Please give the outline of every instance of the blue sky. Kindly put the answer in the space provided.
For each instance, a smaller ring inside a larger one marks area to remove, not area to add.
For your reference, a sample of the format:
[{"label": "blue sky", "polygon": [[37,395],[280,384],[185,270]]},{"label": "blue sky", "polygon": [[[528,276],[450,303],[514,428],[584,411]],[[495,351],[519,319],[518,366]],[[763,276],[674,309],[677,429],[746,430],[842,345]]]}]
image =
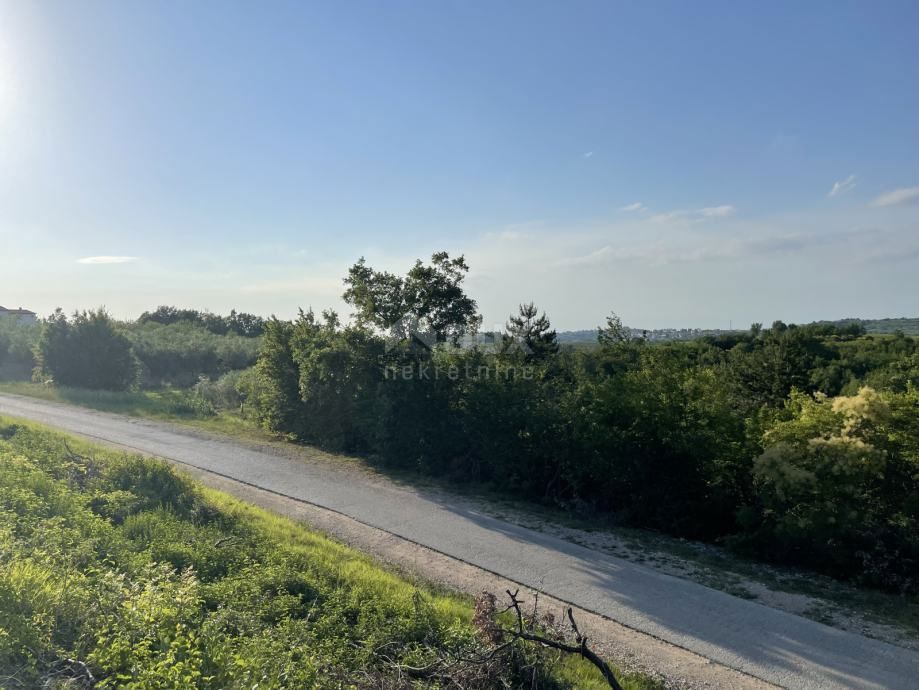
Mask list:
[{"label": "blue sky", "polygon": [[0,304],[50,311],[103,305],[124,318],[161,303],[292,316],[299,306],[340,307],[341,277],[361,254],[373,265],[401,271],[438,248],[466,254],[472,267],[468,287],[481,306],[486,326],[501,323],[518,302],[535,300],[561,329],[594,327],[612,309],[631,325],[724,327],[756,321],[919,315],[919,6],[914,2],[705,3],[535,2],[92,2],[0,0]]}]

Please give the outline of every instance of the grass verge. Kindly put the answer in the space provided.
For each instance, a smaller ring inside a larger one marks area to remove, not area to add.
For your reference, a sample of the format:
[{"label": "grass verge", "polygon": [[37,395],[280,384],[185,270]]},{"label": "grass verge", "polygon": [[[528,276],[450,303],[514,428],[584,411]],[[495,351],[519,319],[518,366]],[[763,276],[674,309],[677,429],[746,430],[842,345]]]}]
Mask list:
[{"label": "grass verge", "polygon": [[[484,665],[455,664],[438,679],[408,672],[441,659],[457,659],[473,654],[485,645],[474,626],[470,599],[404,579],[374,561],[297,523],[203,487],[159,461],[112,451],[27,423],[0,417],[0,687],[88,687],[91,673],[99,688],[341,688],[490,687],[605,688],[595,669],[577,658],[564,658],[530,647],[514,646]],[[630,690],[647,690],[661,686],[642,675],[623,679]]]},{"label": "grass verge", "polygon": [[190,390],[170,388],[121,392],[49,386],[25,381],[0,382],[0,392],[8,393],[80,406],[101,411],[173,422],[238,438],[261,442],[284,440],[279,435],[269,433],[250,420],[233,411],[205,409]]}]

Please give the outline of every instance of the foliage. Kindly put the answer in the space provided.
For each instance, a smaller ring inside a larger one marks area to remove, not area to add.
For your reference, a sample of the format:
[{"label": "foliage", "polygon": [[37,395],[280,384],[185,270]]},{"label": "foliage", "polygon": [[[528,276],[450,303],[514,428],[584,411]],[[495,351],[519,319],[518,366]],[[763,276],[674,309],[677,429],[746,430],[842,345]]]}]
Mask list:
[{"label": "foliage", "polygon": [[216,380],[212,380],[203,375],[193,389],[194,397],[204,400],[212,409],[241,410],[245,400],[243,384],[244,371],[234,370],[221,376]]},{"label": "foliage", "polygon": [[[722,541],[757,557],[799,564],[871,585],[902,590],[919,588],[904,568],[915,560],[919,429],[915,405],[919,374],[919,340],[901,333],[877,336],[869,322],[753,325],[748,332],[716,332],[693,341],[658,342],[634,337],[613,312],[594,333],[594,347],[561,346],[547,316],[529,302],[508,318],[507,330],[484,345],[472,338],[481,320],[464,288],[468,264],[443,252],[415,265],[403,276],[375,270],[362,259],[349,269],[344,298],[356,310],[354,323],[344,325],[335,312],[302,312],[295,320],[255,322],[236,312],[227,317],[163,306],[133,324],[117,325],[103,318],[112,333],[125,334],[143,365],[143,384],[158,387],[155,412],[221,421],[231,409],[270,431],[339,451],[358,453],[389,469],[477,484],[573,512],[688,537]],[[42,327],[44,348],[61,357],[91,357],[92,343],[63,338],[76,327],[58,313]],[[28,331],[0,329],[0,349],[10,359],[30,350]],[[146,411],[149,399],[122,402]]]},{"label": "foliage", "polygon": [[217,335],[200,325],[185,320],[166,325],[149,320],[128,326],[125,331],[131,342],[134,352],[142,364],[142,382],[145,387],[160,387],[168,385],[186,387],[194,385],[201,377],[216,378],[230,371],[245,369],[255,363],[261,338],[244,337],[234,334]]},{"label": "foliage", "polygon": [[367,433],[373,414],[371,407],[378,383],[378,361],[383,352],[380,341],[365,330],[358,328],[339,328],[337,317],[332,313],[327,313],[323,323],[319,323],[311,312],[301,315],[294,325],[291,340],[291,355],[298,372],[298,391],[302,414],[300,429],[302,439],[336,449],[365,449],[369,447]]},{"label": "foliage", "polygon": [[[532,304],[522,304],[493,349],[470,342],[460,349],[447,343],[474,321],[469,315],[470,301],[448,310],[433,348],[402,332],[406,311],[414,318],[431,318],[431,301],[414,285],[421,273],[404,278],[371,270],[362,259],[349,271],[346,299],[358,309],[356,325],[343,327],[333,313],[319,320],[310,312],[291,323],[275,322],[253,374],[244,377],[246,406],[267,428],[333,449],[361,453],[388,467],[486,485],[535,501],[688,537],[724,541],[757,556],[800,564],[883,587],[907,590],[917,586],[891,562],[912,556],[913,507],[919,500],[912,461],[919,432],[907,423],[917,372],[918,345],[914,338],[866,335],[860,324],[773,325],[686,342],[654,343],[632,336],[614,313],[597,332],[597,348],[561,349],[547,317]],[[782,435],[799,426],[794,410],[829,409],[826,421],[843,419],[829,399],[854,400],[865,383],[877,385],[886,404],[901,411],[883,425],[885,437],[856,442],[829,427],[792,443]],[[809,487],[810,494],[791,495],[774,473],[813,473],[813,465],[830,468]],[[454,267],[453,280],[433,281],[456,298],[466,263]],[[446,271],[447,256],[442,253],[426,271]],[[864,472],[842,482],[849,464]],[[871,478],[874,482],[868,494],[852,493]],[[850,501],[848,522],[836,511]],[[832,545],[834,558],[819,556]]]},{"label": "foliage", "polygon": [[529,361],[540,361],[545,360],[557,354],[559,350],[556,331],[552,328],[549,320],[545,313],[539,315],[538,310],[532,302],[527,304],[520,304],[517,316],[513,314],[508,320],[506,326],[507,331],[503,339],[503,346],[505,350],[510,350],[517,346],[521,347],[525,359]]},{"label": "foliage", "polygon": [[[733,376],[742,390],[742,400],[749,410],[754,410],[763,405],[780,406],[793,389],[811,392],[818,390],[820,382],[814,379],[813,373],[826,367],[839,356],[812,328],[788,326],[781,322],[775,322],[770,330],[761,331],[752,339],[731,349],[729,361]],[[840,385],[837,379],[829,385]]]},{"label": "foliage", "polygon": [[468,271],[463,255],[452,260],[446,252],[432,254],[430,265],[425,265],[419,258],[404,278],[382,271],[377,271],[367,265],[363,257],[351,267],[345,281],[347,289],[342,298],[355,308],[358,325],[368,325],[387,331],[400,338],[409,337],[408,330],[421,322],[432,330],[438,342],[451,341],[455,343],[466,333],[475,332],[481,321],[476,312],[476,302],[466,295],[462,285]]},{"label": "foliage", "polygon": [[867,583],[905,590],[915,589],[919,557],[919,458],[916,433],[919,414],[918,392],[880,394],[865,386],[856,395],[831,398],[793,393],[779,421],[765,433],[765,450],[754,464],[756,503],[746,516],[746,535],[737,539],[775,559],[806,564],[841,576],[856,577]]},{"label": "foliage", "polygon": [[265,320],[261,317],[251,314],[232,310],[228,316],[222,316],[205,311],[200,311],[192,309],[182,309],[172,306],[160,306],[155,311],[142,313],[138,320],[138,324],[157,323],[162,325],[183,324],[189,324],[201,327],[216,335],[224,335],[233,334],[245,337],[254,337],[262,335],[264,331]]},{"label": "foliage", "polygon": [[294,327],[291,323],[273,319],[266,323],[263,340],[253,374],[244,378],[240,383],[243,395],[250,405],[251,412],[256,419],[270,431],[297,434],[301,421],[302,404],[299,398],[299,373],[292,356],[291,341]]},{"label": "foliage", "polygon": [[[103,320],[129,341],[133,355],[141,362],[139,383],[145,388],[160,388],[165,386],[192,387],[202,376],[215,379],[230,371],[248,368],[255,363],[261,339],[252,334],[262,332],[261,319],[256,327],[250,324],[250,315],[231,313],[227,328],[219,327],[203,319],[184,318],[185,311],[165,307],[134,322],[115,322],[106,316]],[[45,321],[33,324],[18,324],[12,319],[0,319],[0,379],[15,380],[28,379],[38,364],[39,336],[45,331],[49,337],[57,337],[57,355],[73,361],[97,361],[109,355],[107,350],[95,350],[101,345],[97,339],[73,337],[65,342],[64,335],[77,326],[88,330],[86,322],[99,319],[99,313],[93,312],[75,315],[73,324],[59,310]],[[51,378],[50,367],[38,366],[41,377]],[[90,385],[71,382],[64,385]],[[54,381],[62,383],[59,375]]]},{"label": "foliage", "polygon": [[[353,551],[289,521],[200,488],[158,461],[100,450],[34,428],[0,424],[0,681],[6,688],[87,687],[92,676],[98,688],[172,689],[197,688],[386,688],[602,687],[600,678],[583,664],[559,666],[552,654],[520,644],[502,650],[482,666],[457,664],[453,660],[472,657],[484,644],[472,623],[471,606],[460,598],[415,587]],[[451,670],[435,680],[406,679],[405,669],[430,666]],[[652,687],[638,679],[629,687]]]},{"label": "foliage", "polygon": [[59,385],[74,386],[90,389],[127,390],[136,385],[139,372],[138,362],[133,353],[129,339],[103,309],[75,312],[70,319],[59,308],[44,323],[36,349],[37,361],[37,375],[44,379],[51,379]]}]

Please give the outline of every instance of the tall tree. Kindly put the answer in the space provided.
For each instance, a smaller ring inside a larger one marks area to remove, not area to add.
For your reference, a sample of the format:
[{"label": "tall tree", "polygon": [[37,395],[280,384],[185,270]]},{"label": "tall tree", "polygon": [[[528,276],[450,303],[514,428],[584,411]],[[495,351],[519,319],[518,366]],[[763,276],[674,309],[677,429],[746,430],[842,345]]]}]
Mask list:
[{"label": "tall tree", "polygon": [[[293,357],[291,342],[294,336],[294,326],[289,322],[273,318],[265,323],[264,336],[255,368],[254,386],[250,394],[258,414],[259,421],[269,430],[300,433],[302,405],[298,384],[299,372]],[[301,321],[305,317],[301,313]]]},{"label": "tall tree", "polygon": [[430,264],[425,264],[419,259],[404,277],[383,271],[377,271],[367,265],[363,257],[351,267],[345,281],[347,288],[342,298],[357,310],[355,314],[359,324],[373,326],[401,338],[406,337],[422,322],[434,333],[437,342],[458,341],[464,334],[475,331],[481,323],[476,302],[466,295],[462,285],[469,269],[462,255],[452,260],[446,252],[439,252],[432,255]]},{"label": "tall tree", "polygon": [[540,316],[533,302],[519,305],[518,314],[510,316],[506,324],[507,333],[504,337],[504,350],[509,350],[516,345],[524,350],[525,355],[528,360],[544,360],[556,354],[559,349],[556,331],[551,328],[551,324],[545,313]]},{"label": "tall tree", "polygon": [[627,343],[631,340],[631,333],[629,329],[624,326],[620,318],[615,312],[612,312],[606,319],[606,327],[598,327],[598,342],[601,347],[608,348],[615,347]]}]

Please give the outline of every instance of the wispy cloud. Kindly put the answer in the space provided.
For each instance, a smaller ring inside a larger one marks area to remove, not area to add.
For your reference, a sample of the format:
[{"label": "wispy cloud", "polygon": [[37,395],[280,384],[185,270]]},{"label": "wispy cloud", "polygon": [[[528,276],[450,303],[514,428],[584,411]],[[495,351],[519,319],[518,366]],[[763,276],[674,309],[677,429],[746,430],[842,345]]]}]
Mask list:
[{"label": "wispy cloud", "polygon": [[651,217],[651,221],[657,223],[667,223],[678,219],[687,217],[690,212],[683,210],[679,210],[666,213],[655,214]]},{"label": "wispy cloud", "polygon": [[698,222],[705,219],[716,218],[726,218],[734,215],[736,211],[735,207],[731,205],[718,205],[720,206],[707,207],[690,210],[677,210],[652,216],[651,220],[658,223],[665,223],[680,220],[687,222]]},{"label": "wispy cloud", "polygon": [[625,206],[620,209],[621,211],[630,212],[642,212],[647,211],[647,207],[640,202],[636,202]]},{"label": "wispy cloud", "polygon": [[684,239],[677,241],[658,240],[652,243],[615,245],[607,244],[583,254],[558,259],[555,264],[561,266],[597,266],[615,262],[629,262],[653,266],[748,258],[763,258],[772,255],[797,254],[816,249],[824,249],[831,246],[849,246],[856,241],[866,247],[871,243],[876,243],[886,233],[876,228],[860,228],[848,231],[785,233],[756,238],[724,238],[694,237],[690,243]]},{"label": "wispy cloud", "polygon": [[828,194],[829,197],[835,197],[851,190],[856,186],[856,175],[852,174],[843,180],[834,182],[832,188]]},{"label": "wispy cloud", "polygon": [[919,187],[910,187],[908,188],[901,188],[885,193],[881,195],[871,202],[872,206],[884,207],[889,206],[915,204],[919,204]]},{"label": "wispy cloud", "polygon": [[721,205],[719,206],[702,208],[697,211],[701,216],[709,218],[717,218],[733,216],[736,210],[734,206],[730,205]]},{"label": "wispy cloud", "polygon": [[137,257],[127,256],[93,256],[78,259],[76,263],[94,265],[100,265],[121,264],[134,262],[138,260]]},{"label": "wispy cloud", "polygon": [[588,159],[594,156],[594,152],[592,151],[588,151],[583,154],[583,158]]}]

